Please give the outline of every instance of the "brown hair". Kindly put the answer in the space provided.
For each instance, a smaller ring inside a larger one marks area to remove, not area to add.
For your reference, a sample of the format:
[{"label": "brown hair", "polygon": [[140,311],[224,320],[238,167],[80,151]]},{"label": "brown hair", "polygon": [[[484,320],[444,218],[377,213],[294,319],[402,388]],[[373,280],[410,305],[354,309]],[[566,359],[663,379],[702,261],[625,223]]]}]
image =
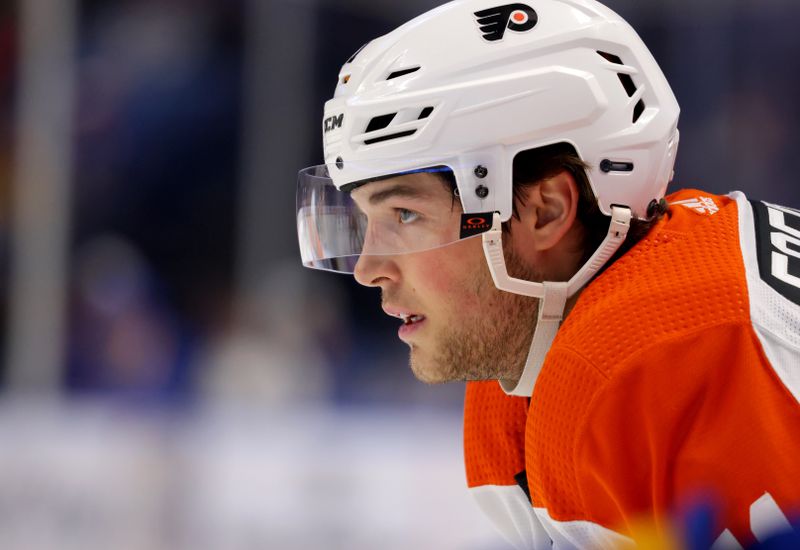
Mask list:
[{"label": "brown hair", "polygon": [[[585,231],[584,255],[583,262],[588,260],[606,236],[611,219],[601,211],[586,173],[592,168],[580,158],[573,147],[565,142],[556,144],[521,152],[516,155],[513,162],[513,216],[519,220],[518,205],[524,205],[526,190],[543,180],[554,176],[564,170],[570,172],[578,186],[579,196],[577,216]],[[641,240],[667,211],[666,202],[660,201],[653,209],[651,218],[646,221],[636,219],[632,220],[628,237],[620,249],[607,265],[612,263]],[[504,231],[510,231],[510,223],[504,225]]]}]

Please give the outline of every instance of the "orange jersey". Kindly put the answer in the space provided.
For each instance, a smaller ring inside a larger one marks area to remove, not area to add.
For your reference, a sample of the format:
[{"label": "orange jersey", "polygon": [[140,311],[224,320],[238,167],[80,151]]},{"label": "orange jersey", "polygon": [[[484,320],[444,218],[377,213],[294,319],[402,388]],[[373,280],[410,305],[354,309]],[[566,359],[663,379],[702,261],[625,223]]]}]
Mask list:
[{"label": "orange jersey", "polygon": [[585,288],[557,334],[529,399],[505,395],[497,382],[468,383],[465,412],[465,455],[468,484],[484,510],[517,547],[614,547],[652,535],[666,537],[679,514],[702,500],[712,504],[717,514],[714,536],[722,549],[747,544],[785,526],[800,510],[800,212],[750,201],[740,194],[722,198],[697,191],[683,191],[670,196],[671,211],[651,232]]}]

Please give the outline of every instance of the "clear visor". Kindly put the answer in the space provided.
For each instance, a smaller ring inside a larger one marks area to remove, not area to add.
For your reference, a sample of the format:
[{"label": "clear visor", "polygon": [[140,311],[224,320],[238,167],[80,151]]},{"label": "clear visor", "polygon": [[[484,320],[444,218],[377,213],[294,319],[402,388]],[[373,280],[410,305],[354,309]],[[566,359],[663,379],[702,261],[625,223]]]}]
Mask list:
[{"label": "clear visor", "polygon": [[372,178],[345,186],[340,191],[335,185],[325,164],[300,170],[298,177],[297,202],[297,225],[302,262],[306,267],[352,274],[361,255],[398,255],[428,251],[471,238],[489,230],[491,226],[491,213],[464,214],[455,184],[455,178],[450,168],[438,166],[377,178]]}]

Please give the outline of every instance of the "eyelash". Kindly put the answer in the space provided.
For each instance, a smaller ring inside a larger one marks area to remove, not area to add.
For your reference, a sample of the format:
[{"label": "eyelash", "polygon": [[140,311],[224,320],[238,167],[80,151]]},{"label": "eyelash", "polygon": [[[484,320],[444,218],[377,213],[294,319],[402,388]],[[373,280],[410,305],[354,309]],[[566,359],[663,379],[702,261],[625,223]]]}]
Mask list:
[{"label": "eyelash", "polygon": [[[402,224],[408,224],[414,221],[419,218],[420,214],[416,212],[407,209],[400,208],[396,209],[398,216],[398,221]],[[403,216],[409,214],[414,218],[410,221],[403,221]]]}]

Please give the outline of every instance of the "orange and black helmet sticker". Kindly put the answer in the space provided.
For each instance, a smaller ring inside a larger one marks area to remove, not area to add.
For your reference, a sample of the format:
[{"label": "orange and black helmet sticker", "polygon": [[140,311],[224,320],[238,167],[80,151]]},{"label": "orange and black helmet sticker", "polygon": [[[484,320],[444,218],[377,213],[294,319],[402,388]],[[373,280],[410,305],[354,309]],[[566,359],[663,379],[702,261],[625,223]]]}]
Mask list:
[{"label": "orange and black helmet sticker", "polygon": [[485,40],[490,42],[502,40],[507,29],[516,32],[525,32],[534,28],[538,22],[538,16],[535,10],[526,4],[515,3],[495,7],[479,11],[474,13],[481,32]]}]

